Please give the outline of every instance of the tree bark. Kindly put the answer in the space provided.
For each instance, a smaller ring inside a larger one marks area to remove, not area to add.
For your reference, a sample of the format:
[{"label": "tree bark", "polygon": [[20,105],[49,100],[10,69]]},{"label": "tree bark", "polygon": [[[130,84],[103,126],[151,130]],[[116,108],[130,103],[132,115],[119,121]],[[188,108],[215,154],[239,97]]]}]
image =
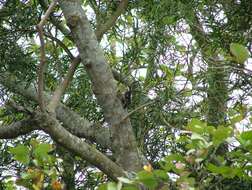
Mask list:
[{"label": "tree bark", "polygon": [[117,159],[117,163],[123,167],[126,171],[137,171],[141,168],[141,164],[135,139],[129,118],[123,121],[122,120],[127,114],[126,110],[124,110],[120,100],[117,96],[116,85],[110,68],[106,61],[102,51],[99,45],[94,32],[91,27],[79,0],[61,0],[59,3],[72,34],[75,43],[76,43],[83,65],[84,65],[92,83],[93,90],[98,102],[103,109],[104,116],[109,125],[110,125],[113,150]]}]

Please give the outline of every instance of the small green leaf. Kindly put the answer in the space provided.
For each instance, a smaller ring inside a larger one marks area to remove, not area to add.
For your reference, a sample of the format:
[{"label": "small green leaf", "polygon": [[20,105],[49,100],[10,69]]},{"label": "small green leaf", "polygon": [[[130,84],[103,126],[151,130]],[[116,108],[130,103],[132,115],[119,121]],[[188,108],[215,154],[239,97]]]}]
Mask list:
[{"label": "small green leaf", "polygon": [[47,163],[51,164],[53,161],[53,157],[48,154],[52,149],[52,145],[44,143],[40,143],[42,144],[38,144],[35,148],[33,152],[34,157],[33,161],[36,166],[43,166],[45,164],[49,164]]},{"label": "small green leaf", "polygon": [[228,166],[216,166],[212,164],[208,164],[207,169],[214,173],[219,174],[221,174],[223,177],[228,178],[232,178],[236,176],[241,176],[242,172],[243,171],[239,168],[232,168]]},{"label": "small green leaf", "polygon": [[29,148],[23,145],[19,145],[16,147],[10,148],[10,152],[14,155],[15,160],[19,161],[24,164],[28,164],[30,160],[29,157]]},{"label": "small green leaf", "polygon": [[238,138],[240,143],[245,147],[249,149],[252,149],[252,130],[248,131],[242,132]]},{"label": "small green leaf", "polygon": [[193,140],[200,140],[204,142],[206,142],[205,138],[203,136],[196,133],[192,133],[191,138]]},{"label": "small green leaf", "polygon": [[190,123],[188,124],[187,129],[191,131],[199,134],[203,134],[205,131],[205,127],[207,126],[206,123],[203,122],[197,119],[192,119]]},{"label": "small green leaf", "polygon": [[164,161],[168,163],[172,163],[174,161],[178,161],[183,162],[184,160],[183,156],[179,154],[171,154],[167,156],[164,158]]},{"label": "small green leaf", "polygon": [[153,172],[154,176],[155,176],[163,180],[167,180],[168,178],[167,172],[163,170],[154,170]]},{"label": "small green leaf", "polygon": [[52,149],[52,146],[50,144],[42,143],[38,145],[37,146],[34,151],[34,153],[35,157],[40,159],[48,156],[48,151],[49,153]]},{"label": "small green leaf", "polygon": [[142,182],[144,185],[151,189],[153,189],[158,185],[158,181],[157,180],[154,176],[153,173],[144,171],[142,171],[138,173],[137,176],[138,181]]},{"label": "small green leaf", "polygon": [[230,46],[230,50],[235,59],[235,61],[236,61],[241,64],[245,62],[249,57],[250,56],[248,51],[247,48],[246,49],[243,45],[236,43],[231,43]]},{"label": "small green leaf", "polygon": [[171,69],[165,65],[163,64],[161,64],[160,67],[161,71],[165,73],[166,74],[166,78],[168,82],[169,81],[173,80],[173,73]]},{"label": "small green leaf", "polygon": [[28,189],[32,189],[31,185],[29,181],[25,179],[20,178],[18,179],[17,179],[15,183],[16,185],[24,187]]},{"label": "small green leaf", "polygon": [[132,25],[133,21],[133,20],[132,16],[127,16],[126,19],[129,25]]},{"label": "small green leaf", "polygon": [[162,20],[165,25],[170,25],[175,23],[176,21],[175,17],[171,16],[167,16],[162,19]]},{"label": "small green leaf", "polygon": [[231,128],[227,127],[219,126],[216,130],[212,135],[213,135],[213,143],[214,145],[218,145],[225,141],[228,137],[230,137],[232,130]]},{"label": "small green leaf", "polygon": [[206,126],[205,129],[206,133],[211,134],[213,134],[215,132],[216,128],[212,126]]}]

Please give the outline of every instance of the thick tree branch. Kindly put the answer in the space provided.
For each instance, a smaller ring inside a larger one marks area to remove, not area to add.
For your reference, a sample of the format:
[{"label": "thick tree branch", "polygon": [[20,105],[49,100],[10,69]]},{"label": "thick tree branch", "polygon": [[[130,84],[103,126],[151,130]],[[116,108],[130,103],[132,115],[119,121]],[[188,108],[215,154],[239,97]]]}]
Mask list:
[{"label": "thick tree branch", "polygon": [[55,118],[50,116],[46,113],[37,113],[36,116],[37,124],[46,132],[50,135],[53,140],[70,151],[76,154],[82,158],[82,159],[86,160],[98,168],[114,180],[117,181],[117,177],[124,176],[125,174],[122,168],[121,168],[103,154],[93,147],[89,145],[77,137],[68,132],[68,131],[61,126],[59,122]]},{"label": "thick tree branch", "polygon": [[5,106],[8,110],[9,107],[12,111],[13,108],[16,112],[20,112],[25,114],[32,115],[32,111],[33,112],[30,108],[26,108],[22,106],[17,104],[17,103],[12,100],[8,100],[8,101],[5,105]]},{"label": "thick tree branch", "polygon": [[[64,127],[69,131],[79,137],[85,138],[94,141],[99,144],[105,147],[110,148],[111,148],[110,134],[107,128],[104,128],[98,124],[95,124],[91,123],[87,120],[71,110],[71,109],[67,107],[60,103],[56,110],[56,116],[58,120],[62,122]],[[35,87],[31,85],[27,88],[26,83],[17,81],[14,75],[12,75],[7,72],[0,74],[0,82],[4,87],[8,89],[14,93],[16,93],[32,101],[38,102],[38,96],[37,98]],[[49,95],[45,94],[45,101],[49,101],[50,97]]]},{"label": "thick tree branch", "polygon": [[0,126],[0,139],[12,139],[22,135],[25,135],[35,130],[39,129],[35,122],[33,120],[29,119],[23,119],[25,120],[18,121],[9,125],[6,125]]},{"label": "thick tree branch", "polygon": [[128,0],[121,0],[120,4],[118,5],[117,9],[111,17],[107,22],[101,25],[99,25],[98,24],[97,29],[95,33],[98,41],[100,41],[105,33],[112,27],[116,24],[115,23],[121,14],[125,11],[128,4]]},{"label": "thick tree branch", "polygon": [[[50,20],[52,23],[54,25],[61,31],[63,35],[73,42],[74,42],[73,38],[71,35],[71,31],[67,28],[61,23],[60,23],[52,16],[50,16]],[[130,86],[135,82],[134,79],[131,78],[127,76],[123,75],[115,70],[112,69],[113,75],[115,79],[116,80],[127,86]],[[46,10],[48,6],[46,2],[43,0],[39,0],[40,3],[43,8],[44,9]],[[56,43],[58,43],[67,53],[67,50],[65,50],[64,46],[61,41],[55,39]],[[79,62],[81,62],[81,59],[79,54],[77,57]],[[120,3],[125,5],[123,6],[126,6],[125,1],[123,1]],[[99,40],[98,37],[98,36],[96,36],[99,42],[101,40],[101,36]],[[52,36],[47,36],[53,40],[55,40],[50,37]],[[69,56],[72,60],[72,55],[70,55]],[[96,35],[98,35],[99,32],[96,32]]]},{"label": "thick tree branch", "polygon": [[119,148],[114,149],[117,158],[117,162],[125,169],[132,171],[136,171],[140,169],[141,165],[136,143],[129,118],[120,123],[120,127],[118,124],[124,117],[128,113],[123,108],[121,101],[117,96],[116,85],[110,68],[106,61],[95,35],[91,28],[89,22],[81,5],[80,1],[76,0],[66,1],[68,0],[61,0],[59,3],[65,17],[68,25],[72,33],[72,36],[76,44],[80,54],[80,56],[88,74],[89,74],[92,83],[93,91],[97,99],[98,103],[102,106],[105,118],[111,127],[111,131],[113,144]]}]

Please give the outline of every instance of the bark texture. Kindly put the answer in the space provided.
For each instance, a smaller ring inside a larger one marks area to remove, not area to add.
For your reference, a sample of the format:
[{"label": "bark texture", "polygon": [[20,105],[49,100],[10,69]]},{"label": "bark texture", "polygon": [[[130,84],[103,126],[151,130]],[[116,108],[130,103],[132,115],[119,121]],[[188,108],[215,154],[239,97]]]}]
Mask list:
[{"label": "bark texture", "polygon": [[92,146],[75,136],[62,127],[58,120],[46,113],[37,112],[35,116],[35,120],[40,127],[41,128],[47,133],[51,136],[52,139],[60,145],[66,148],[66,149],[79,156],[83,159],[87,161],[98,168],[105,173],[114,180],[116,181],[118,176],[123,176],[125,175],[123,170],[116,164]]},{"label": "bark texture", "polygon": [[[104,147],[109,148],[111,147],[111,142],[109,137],[109,133],[108,129],[104,128],[99,124],[94,124],[90,122],[86,119],[82,117],[67,107],[60,103],[56,110],[56,117],[63,125],[68,131],[77,136],[83,138],[85,138],[89,140],[94,141]],[[12,75],[6,72],[5,73],[0,75],[0,83],[4,86],[11,91],[20,95],[26,98],[31,101],[38,102],[38,96],[37,98],[35,87],[31,85],[27,87],[25,83],[16,80],[15,76]],[[45,94],[45,101],[47,102],[49,101],[51,96],[47,94]],[[1,127],[0,132],[4,130]],[[32,127],[31,130],[35,130]],[[19,123],[18,126],[20,126]],[[24,129],[27,130],[29,129]]]},{"label": "bark texture", "polygon": [[102,51],[99,45],[94,32],[91,27],[83,9],[82,8],[80,1],[76,0],[69,1],[65,0],[59,1],[59,3],[72,34],[73,39],[77,46],[81,59],[92,82],[93,91],[99,103],[103,109],[105,119],[111,127],[111,136],[113,144],[112,146],[117,159],[117,163],[122,166],[125,170],[132,171],[136,171],[140,169],[141,165],[137,148],[130,121],[129,119],[122,121],[122,120],[127,114],[126,110],[124,110],[120,100],[117,96],[116,84],[113,77],[112,71],[106,61]]}]

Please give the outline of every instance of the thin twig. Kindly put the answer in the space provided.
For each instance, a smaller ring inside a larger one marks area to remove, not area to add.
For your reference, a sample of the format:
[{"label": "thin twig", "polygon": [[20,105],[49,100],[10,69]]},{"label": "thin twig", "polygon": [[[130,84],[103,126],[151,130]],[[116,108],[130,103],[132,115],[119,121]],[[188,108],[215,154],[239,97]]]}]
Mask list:
[{"label": "thin twig", "polygon": [[80,62],[80,57],[76,57],[76,58],[72,60],[71,64],[65,77],[61,84],[59,85],[58,86],[53,95],[48,106],[48,111],[50,112],[54,112],[56,107],[57,107],[60,101],[60,98],[64,92],[68,85],[70,81],[71,81],[75,71]]},{"label": "thin twig", "polygon": [[44,16],[41,20],[37,27],[38,32],[40,41],[40,62],[38,70],[38,96],[39,104],[41,111],[45,111],[45,105],[43,97],[44,77],[44,73],[46,61],[45,50],[45,44],[43,34],[43,26],[46,22],[46,21],[53,9],[56,5],[56,1],[58,0],[53,0],[46,12]]},{"label": "thin twig", "polygon": [[56,5],[57,1],[58,0],[53,0],[49,6],[44,16],[41,20],[39,24],[37,24],[41,27],[43,27],[43,26],[46,22],[46,21],[50,15]]},{"label": "thin twig", "polygon": [[98,41],[100,41],[101,40],[103,35],[114,25],[116,21],[123,12],[125,11],[128,4],[128,0],[121,0],[120,4],[118,5],[117,9],[108,21],[104,24],[99,26],[98,24],[97,29],[95,33]]},{"label": "thin twig", "polygon": [[70,58],[70,59],[74,59],[74,56],[71,52],[63,42],[57,38],[51,35],[45,33],[44,35],[54,41],[63,49],[64,49],[64,50]]},{"label": "thin twig", "polygon": [[[100,41],[103,35],[114,25],[116,21],[123,12],[125,11],[128,4],[128,0],[122,0],[118,6],[117,9],[108,21],[103,25],[96,27],[98,28],[96,32],[95,33],[98,41]],[[49,110],[53,111],[56,108],[59,101],[60,97],[65,90],[69,82],[66,78],[62,83],[57,89],[54,93],[53,97],[50,102],[48,106]],[[67,29],[60,27],[59,26],[60,31],[67,36],[70,37],[69,34],[70,33]],[[76,60],[74,61],[76,64],[77,66],[81,61],[80,56],[78,55]],[[70,53],[66,51],[66,50],[62,45],[60,42],[59,44],[68,54]],[[66,81],[68,81],[68,82],[65,83],[65,87],[61,87],[64,83]],[[56,22],[54,22],[52,23],[58,26]],[[59,41],[55,39],[54,39],[52,40],[56,40],[57,44]],[[73,40],[71,37],[70,40]],[[52,21],[54,21],[53,19]],[[65,77],[67,78],[67,76]],[[49,14],[48,15],[49,17]]]},{"label": "thin twig", "polygon": [[165,118],[162,113],[160,115],[162,120],[166,126],[168,126],[170,128],[176,128],[170,124],[169,123]]},{"label": "thin twig", "polygon": [[124,121],[130,116],[137,111],[143,108],[152,104],[156,102],[157,101],[153,101],[146,103],[142,105],[141,105],[130,112],[118,123],[120,123]]}]

